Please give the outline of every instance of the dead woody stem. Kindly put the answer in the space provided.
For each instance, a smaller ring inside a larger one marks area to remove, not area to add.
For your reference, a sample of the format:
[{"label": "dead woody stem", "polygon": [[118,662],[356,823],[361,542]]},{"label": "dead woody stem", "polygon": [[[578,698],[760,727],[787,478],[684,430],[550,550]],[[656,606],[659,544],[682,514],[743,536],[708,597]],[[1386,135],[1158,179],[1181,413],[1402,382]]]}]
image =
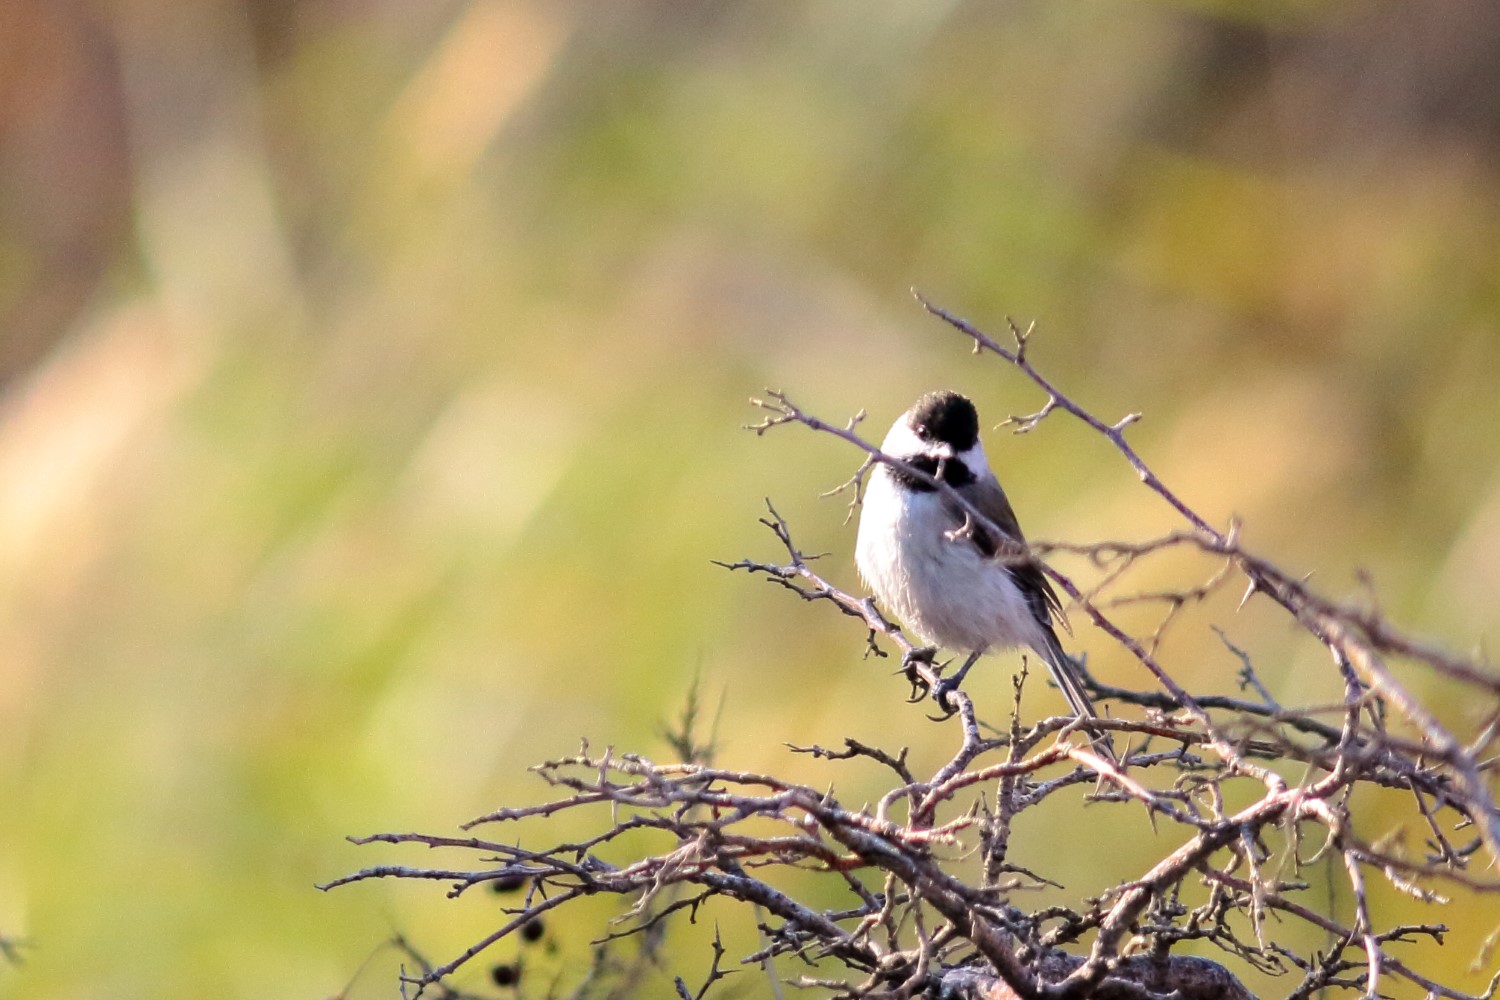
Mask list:
[{"label": "dead woody stem", "polygon": [[[791,981],[843,997],[1183,998],[1249,998],[1236,974],[1285,975],[1281,992],[1298,999],[1335,988],[1369,996],[1407,991],[1462,1000],[1494,997],[1500,975],[1468,993],[1454,985],[1468,955],[1423,972],[1409,954],[1414,942],[1444,940],[1442,923],[1386,924],[1371,892],[1378,882],[1428,908],[1456,898],[1499,897],[1500,817],[1495,802],[1500,673],[1410,636],[1375,611],[1333,601],[1242,544],[1235,526],[1214,527],[1155,474],[1126,438],[1137,413],[1112,422],[1093,415],[1037,371],[1028,355],[1031,332],[1012,325],[1009,346],[923,299],[925,309],[1030,380],[1046,395],[1040,410],[1011,420],[1019,433],[1067,413],[1107,439],[1139,480],[1182,519],[1177,530],[1154,539],[1017,546],[996,558],[1027,562],[1059,549],[1085,557],[1100,578],[1085,581],[1040,565],[1081,616],[1141,666],[1142,689],[1105,686],[1084,672],[1090,695],[1113,710],[1100,724],[1132,747],[1118,767],[1094,754],[1069,717],[1022,722],[1022,675],[1008,725],[989,729],[961,690],[945,729],[953,751],[929,774],[914,773],[905,750],[847,740],[841,748],[792,747],[836,770],[863,762],[889,776],[888,790],[872,804],[842,802],[832,789],[714,765],[706,751],[674,763],[589,748],[533,769],[557,793],[542,804],[498,809],[465,825],[483,836],[383,834],[355,841],[443,848],[467,861],[442,867],[373,866],[324,886],[381,878],[440,880],[454,897],[476,886],[525,879],[526,892],[494,931],[442,966],[421,961],[407,981],[416,991],[445,990],[447,977],[542,913],[589,895],[617,895],[629,903],[622,927],[600,938],[601,950],[632,940],[655,942],[668,923],[709,908],[721,923],[739,910],[759,923],[763,945],[744,962],[799,970]],[[1220,635],[1240,674],[1243,698],[1187,692],[1160,658],[1162,640],[1187,607],[1231,587],[1279,606],[1309,641],[1320,644],[1344,695],[1329,706],[1289,707],[1261,679],[1250,653]],[[1109,827],[1110,812],[1145,806],[1156,828],[1157,860],[1065,905],[1026,909],[1027,890],[1050,884],[1043,861],[1011,855],[1016,821]],[[870,600],[837,587],[794,542],[791,526],[770,506],[763,522],[776,540],[776,557],[720,563],[852,618],[867,657],[896,653],[919,701],[942,674]],[[761,435],[793,424],[845,440],[860,454],[851,510],[873,463],[902,464],[856,433],[861,415],[840,424],[810,414],[781,391],[759,399]],[[1460,735],[1413,695],[1412,672],[1429,671],[1462,688],[1480,711],[1472,732]],[[1425,850],[1365,829],[1355,799],[1368,788],[1399,792]],[[1176,587],[1126,593],[1128,582],[1162,552],[1201,551],[1205,573]],[[592,836],[562,843],[546,835],[548,820],[561,814],[588,816]],[[677,996],[702,997],[732,969],[716,934],[711,971],[700,988],[675,980]],[[1161,607],[1156,630],[1134,635],[1114,618],[1120,607]],[[1002,535],[946,484],[905,466],[966,509],[976,525]],[[1312,886],[1332,872],[1346,901],[1335,912]],[[630,965],[595,963],[577,996]],[[806,887],[821,877],[847,897],[835,907]],[[1092,788],[1086,820],[1058,791]],[[1223,962],[1185,955],[1188,941],[1213,944]],[[1315,929],[1323,944],[1298,950],[1277,940],[1308,941],[1301,929]],[[682,732],[673,745],[699,747],[692,733]],[[979,875],[963,860],[977,851]]]}]

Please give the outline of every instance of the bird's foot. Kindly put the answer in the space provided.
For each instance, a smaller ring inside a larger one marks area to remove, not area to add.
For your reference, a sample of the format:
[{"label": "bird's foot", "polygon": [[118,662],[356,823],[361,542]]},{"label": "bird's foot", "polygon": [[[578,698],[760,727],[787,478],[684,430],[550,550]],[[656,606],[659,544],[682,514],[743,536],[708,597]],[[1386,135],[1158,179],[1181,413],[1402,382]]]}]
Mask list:
[{"label": "bird's foot", "polygon": [[908,701],[913,704],[918,703],[925,699],[930,689],[930,685],[923,677],[918,669],[919,665],[925,665],[935,673],[941,671],[942,667],[935,665],[934,661],[938,651],[936,647],[929,646],[910,649],[903,655],[901,671],[912,686],[912,693]]},{"label": "bird's foot", "polygon": [[951,695],[958,690],[962,674],[941,678],[931,691],[933,700],[937,703],[943,714],[939,716],[928,716],[934,721],[945,721],[958,711],[958,706],[952,702]]}]

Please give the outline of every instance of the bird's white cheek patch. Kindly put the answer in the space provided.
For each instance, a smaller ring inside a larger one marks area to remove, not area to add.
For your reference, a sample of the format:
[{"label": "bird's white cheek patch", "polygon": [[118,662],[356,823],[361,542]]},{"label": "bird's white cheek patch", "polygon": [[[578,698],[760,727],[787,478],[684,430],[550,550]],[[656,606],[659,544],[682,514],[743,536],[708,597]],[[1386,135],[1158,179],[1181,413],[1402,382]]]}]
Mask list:
[{"label": "bird's white cheek patch", "polygon": [[903,419],[896,422],[891,428],[881,445],[881,451],[890,457],[907,460],[918,456],[928,451],[930,446],[921,440]]}]

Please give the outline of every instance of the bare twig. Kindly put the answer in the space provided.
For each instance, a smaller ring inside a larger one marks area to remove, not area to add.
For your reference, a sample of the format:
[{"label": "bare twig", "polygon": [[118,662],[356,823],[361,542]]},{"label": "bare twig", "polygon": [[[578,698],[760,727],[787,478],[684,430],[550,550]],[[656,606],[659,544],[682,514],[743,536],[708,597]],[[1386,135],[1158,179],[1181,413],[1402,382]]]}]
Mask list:
[{"label": "bare twig", "polygon": [[[1371,600],[1360,606],[1330,600],[1242,544],[1237,524],[1215,527],[1158,477],[1126,437],[1138,412],[1112,421],[1096,417],[1037,370],[1029,355],[1035,328],[1011,325],[1009,346],[923,299],[924,308],[967,336],[975,353],[998,356],[1046,393],[1040,410],[1005,421],[1022,434],[1065,412],[1107,439],[1139,480],[1183,519],[1178,531],[1140,541],[1053,542],[1003,547],[998,560],[1037,565],[1100,632],[1129,652],[1150,677],[1145,690],[1104,685],[1079,666],[1088,693],[1116,710],[1097,724],[1141,742],[1119,767],[1073,737],[1075,718],[1022,720],[1023,666],[1007,726],[988,727],[962,690],[938,733],[951,742],[944,761],[918,769],[907,751],[846,739],[841,748],[790,746],[834,770],[868,759],[891,784],[872,805],[843,803],[832,789],[717,764],[713,738],[697,739],[697,693],[669,738],[679,762],[588,748],[533,768],[554,794],[541,804],[497,808],[464,826],[515,829],[517,839],[386,833],[354,842],[439,849],[467,860],[440,866],[375,865],[322,886],[389,878],[442,882],[453,897],[477,885],[525,883],[529,891],[490,932],[443,966],[419,958],[404,982],[452,1000],[446,977],[547,910],[587,896],[619,896],[625,925],[597,939],[593,970],[606,969],[605,951],[627,940],[660,939],[675,920],[750,906],[762,943],[743,963],[805,962],[798,984],[819,986],[843,997],[1063,1000],[1095,996],[1133,1000],[1249,998],[1228,963],[1267,974],[1296,970],[1295,1000],[1336,989],[1376,996],[1398,983],[1449,1000],[1494,1000],[1500,975],[1481,993],[1468,993],[1416,969],[1399,946],[1415,939],[1443,941],[1441,924],[1384,922],[1371,891],[1383,884],[1421,906],[1441,905],[1449,896],[1500,896],[1500,882],[1475,857],[1500,858],[1493,747],[1500,725],[1500,673],[1401,632]],[[1249,645],[1218,636],[1238,667],[1239,695],[1187,691],[1162,659],[1167,627],[1186,628],[1180,612],[1242,577],[1247,591],[1277,602],[1301,631],[1325,647],[1344,694],[1327,705],[1299,705],[1261,678]],[[1058,885],[1036,859],[1016,856],[1015,825],[1030,813],[1109,830],[1108,813],[1069,814],[1060,791],[1090,785],[1093,811],[1144,802],[1165,846],[1152,861],[1062,905],[1025,909],[1026,889]],[[943,670],[869,599],[837,587],[793,540],[791,526],[769,503],[763,523],[776,539],[777,559],[720,562],[857,621],[868,657],[896,649],[916,693],[936,687]],[[843,423],[821,420],[776,390],[760,400],[756,434],[795,424],[844,440],[862,455],[856,474],[833,494],[853,490],[852,515],[870,469],[884,463],[928,483],[966,513],[968,530],[997,528],[946,483],[883,453],[856,433],[864,412]],[[1481,720],[1462,738],[1417,698],[1398,672],[1402,663],[1428,669],[1473,695]],[[1410,855],[1396,836],[1370,836],[1351,807],[1357,790],[1396,789],[1428,850]],[[1201,553],[1204,573],[1178,586],[1126,589],[1147,561],[1188,549]],[[1303,868],[1325,858],[1353,903],[1352,919],[1306,902]],[[709,972],[697,991],[675,978],[678,1000],[703,1000],[730,972],[716,922]],[[1277,940],[1284,920],[1329,934],[1325,949],[1300,952]],[[1138,635],[1118,624],[1117,608],[1159,607],[1155,631]],[[791,868],[825,883],[819,895],[798,898],[775,876]],[[595,833],[569,842],[550,832],[560,814],[591,820]],[[1059,550],[1085,558],[1081,575],[1064,575],[1041,560]],[[1186,942],[1212,943],[1227,965],[1180,954]],[[963,864],[977,852],[976,877]]]}]

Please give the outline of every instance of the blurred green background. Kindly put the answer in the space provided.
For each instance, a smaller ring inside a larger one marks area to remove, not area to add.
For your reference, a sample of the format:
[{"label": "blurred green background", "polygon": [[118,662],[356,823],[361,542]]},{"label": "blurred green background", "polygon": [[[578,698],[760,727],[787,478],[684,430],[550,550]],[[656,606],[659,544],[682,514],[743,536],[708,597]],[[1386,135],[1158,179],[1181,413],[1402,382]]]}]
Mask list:
[{"label": "blurred green background", "polygon": [[[928,764],[953,746],[840,617],[708,562],[778,553],[756,520],[770,495],[836,580],[855,586],[841,500],[818,500],[858,463],[848,446],[792,428],[757,440],[745,398],[772,384],[830,420],[868,408],[873,438],[921,391],[947,385],[973,394],[990,423],[1041,404],[1034,389],[919,311],[909,286],[1000,335],[1006,314],[1040,321],[1033,359],[1101,416],[1145,411],[1133,438],[1163,476],[1209,516],[1242,515],[1250,542],[1335,595],[1359,595],[1364,570],[1394,617],[1465,652],[1500,625],[1500,158],[1500,5],[1381,2],[622,3],[345,0],[5,0],[0,33],[0,932],[28,940],[20,968],[0,968],[0,997],[394,996],[397,956],[376,946],[398,928],[442,961],[494,925],[500,903],[486,893],[448,904],[437,886],[361,885],[324,896],[311,885],[375,862],[443,863],[431,853],[351,847],[342,836],[389,829],[443,832],[481,812],[545,795],[525,766],[576,749],[578,738],[668,757],[659,735],[696,676],[720,715],[720,761],[838,786],[856,804],[882,776],[789,755],[782,742],[905,741]],[[1033,538],[1147,537],[1174,524],[1108,448],[1060,418],[1025,438],[991,432],[991,453]],[[1289,704],[1314,702],[1336,691],[1323,656],[1271,609],[1225,597],[1183,622],[1163,654],[1189,688],[1230,691],[1236,664],[1203,624],[1223,625]],[[1142,870],[1164,847],[1140,816],[1062,809],[1017,831],[1018,859],[1081,892]],[[1468,902],[1434,915],[1455,927],[1448,950],[1411,952],[1454,985],[1477,991],[1489,976],[1464,970],[1496,917]],[[602,928],[604,905],[555,925],[528,961],[532,993]],[[1148,683],[1104,638],[1083,630],[1073,642],[1110,681]],[[974,673],[971,689],[1003,719],[1013,658]],[[707,965],[697,927],[643,996]],[[1474,712],[1423,673],[1407,679],[1462,729]],[[754,944],[748,914],[713,912],[736,945]],[[1175,565],[1142,576],[1141,586],[1186,579]],[[1033,683],[1029,705],[1056,712],[1056,695]],[[493,994],[480,961],[460,981]],[[527,841],[569,834],[562,820]]]}]

